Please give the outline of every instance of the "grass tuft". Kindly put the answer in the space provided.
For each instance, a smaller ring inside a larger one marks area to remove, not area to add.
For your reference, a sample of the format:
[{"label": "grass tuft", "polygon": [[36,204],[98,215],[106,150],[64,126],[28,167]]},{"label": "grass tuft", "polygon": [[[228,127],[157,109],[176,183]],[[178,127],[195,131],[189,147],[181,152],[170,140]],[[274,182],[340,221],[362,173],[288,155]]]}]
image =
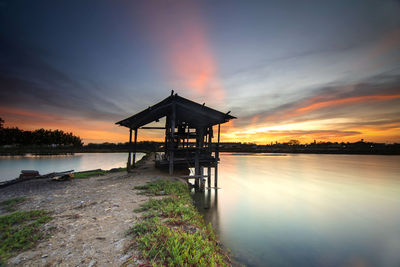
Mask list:
[{"label": "grass tuft", "polygon": [[173,195],[181,197],[185,197],[187,196],[190,200],[190,195],[188,194],[188,190],[186,185],[182,183],[178,182],[173,182],[164,180],[160,180],[156,182],[152,182],[142,186],[137,186],[133,189],[142,190],[144,191],[142,192],[148,195]]},{"label": "grass tuft", "polygon": [[145,186],[135,187],[135,189],[143,190],[144,194],[157,196],[162,195],[168,195],[164,198],[160,199],[152,199],[141,205],[140,209],[134,210],[137,212],[143,212],[141,222],[133,226],[127,233],[135,238],[137,244],[145,260],[154,266],[156,265],[171,266],[224,266],[229,265],[229,258],[227,254],[219,245],[212,228],[210,224],[206,226],[203,219],[193,205],[187,186],[184,183],[161,180],[160,181],[149,183]]},{"label": "grass tuft", "polygon": [[18,197],[10,199],[0,202],[0,208],[4,209],[5,211],[10,212],[15,211],[17,206],[27,200],[26,199],[25,197]]},{"label": "grass tuft", "polygon": [[107,173],[107,171],[103,170],[94,170],[96,171],[80,172],[75,172],[74,174],[74,178],[88,178],[94,176],[99,176],[103,175]]},{"label": "grass tuft", "polygon": [[38,240],[46,237],[45,233],[41,230],[41,226],[51,220],[50,212],[43,210],[32,210],[30,211],[20,211],[5,215],[0,217],[0,264],[6,262],[7,259],[19,252],[33,247]]}]

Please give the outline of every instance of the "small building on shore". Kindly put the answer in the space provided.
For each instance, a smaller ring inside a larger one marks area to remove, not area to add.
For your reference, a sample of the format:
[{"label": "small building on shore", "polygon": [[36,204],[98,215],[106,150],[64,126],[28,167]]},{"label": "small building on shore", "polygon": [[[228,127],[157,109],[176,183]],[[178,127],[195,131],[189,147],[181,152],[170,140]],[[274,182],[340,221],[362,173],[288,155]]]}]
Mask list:
[{"label": "small building on shore", "polygon": [[[224,113],[182,97],[172,91],[170,96],[158,103],[138,113],[116,123],[129,129],[129,136],[130,148],[127,166],[129,171],[134,164],[135,160],[137,138],[139,129],[147,130],[156,129],[160,129],[165,130],[164,153],[157,157],[156,162],[156,166],[161,168],[164,167],[168,168],[170,176],[174,173],[174,168],[194,168],[194,175],[187,177],[195,179],[195,186],[203,190],[205,186],[205,180],[208,179],[208,187],[211,187],[211,169],[214,168],[214,186],[217,187],[218,175],[219,148],[220,136],[220,128],[222,124],[236,118],[228,113]],[[165,127],[146,127],[145,125],[158,121],[165,117]],[[217,142],[213,146],[214,130],[214,125],[217,129]],[[205,175],[205,167],[208,171]],[[132,134],[134,134],[132,143]]]}]

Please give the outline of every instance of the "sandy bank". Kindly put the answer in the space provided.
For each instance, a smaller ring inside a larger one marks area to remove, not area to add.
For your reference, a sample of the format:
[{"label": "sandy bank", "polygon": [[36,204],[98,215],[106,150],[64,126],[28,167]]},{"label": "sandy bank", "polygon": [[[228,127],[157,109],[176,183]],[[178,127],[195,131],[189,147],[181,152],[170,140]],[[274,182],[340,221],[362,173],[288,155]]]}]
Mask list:
[{"label": "sandy bank", "polygon": [[134,186],[143,185],[147,182],[161,178],[169,178],[166,174],[154,169],[151,157],[131,173],[122,172],[112,173],[102,176],[83,179],[76,179],[65,182],[56,182],[48,180],[29,181],[13,185],[0,189],[0,201],[11,198],[25,196],[29,200],[18,207],[19,210],[42,209],[53,211],[53,219],[46,227],[51,229],[52,236],[47,240],[41,242],[34,248],[9,259],[8,264],[15,266],[45,266],[120,266],[127,259],[139,252],[130,250],[126,253],[125,249],[131,241],[125,235],[125,231],[138,221],[133,211],[142,203],[148,200],[149,196],[139,195],[137,190],[133,190]]}]

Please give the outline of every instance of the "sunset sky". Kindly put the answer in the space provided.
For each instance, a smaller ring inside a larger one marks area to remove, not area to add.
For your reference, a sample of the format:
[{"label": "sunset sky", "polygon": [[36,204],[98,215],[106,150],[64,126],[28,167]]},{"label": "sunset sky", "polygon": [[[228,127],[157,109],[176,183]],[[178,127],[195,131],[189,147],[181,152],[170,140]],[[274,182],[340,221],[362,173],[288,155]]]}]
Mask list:
[{"label": "sunset sky", "polygon": [[[304,143],[314,141],[356,141],[361,140],[392,143],[400,140],[400,1],[383,0],[367,1],[198,1],[191,0],[166,1],[36,1],[0,0],[0,115],[5,121],[6,128],[15,126],[28,130],[40,128],[65,130],[79,136],[86,142],[127,142],[128,128],[117,126],[116,122],[142,110],[169,96],[171,88],[180,95],[224,112],[230,111],[237,119],[223,126],[222,141],[256,142],[260,144],[297,139]],[[163,133],[139,131],[139,140],[160,140]]]}]

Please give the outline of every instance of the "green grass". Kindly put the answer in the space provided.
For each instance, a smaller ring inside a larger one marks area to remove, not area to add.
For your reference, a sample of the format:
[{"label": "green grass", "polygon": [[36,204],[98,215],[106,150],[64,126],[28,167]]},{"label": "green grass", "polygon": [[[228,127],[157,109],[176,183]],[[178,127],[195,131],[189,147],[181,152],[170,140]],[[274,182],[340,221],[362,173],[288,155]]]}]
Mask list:
[{"label": "green grass", "polygon": [[74,174],[74,178],[86,178],[94,176],[99,176],[103,175],[107,173],[107,171],[103,170],[95,170],[97,171],[83,172],[75,172]]},{"label": "green grass", "polygon": [[20,211],[5,215],[0,217],[0,265],[8,260],[7,259],[21,251],[28,249],[34,246],[37,241],[46,237],[45,233],[41,231],[41,226],[51,220],[50,212],[43,210],[33,210],[29,211]]},{"label": "green grass", "polygon": [[142,220],[126,233],[133,236],[145,260],[154,266],[160,265],[167,266],[224,266],[229,265],[229,258],[226,252],[219,246],[211,225],[206,226],[202,217],[194,207],[187,187],[184,183],[160,180],[160,181],[149,183],[145,186],[135,187],[135,189],[141,190],[148,195],[169,195],[161,199],[152,199],[142,205],[136,212],[142,212]]},{"label": "green grass", "polygon": [[10,199],[0,202],[0,208],[6,210],[4,211],[10,212],[15,211],[17,206],[27,200],[26,199],[25,197],[18,197]]},{"label": "green grass", "polygon": [[164,180],[160,180],[160,181],[149,183],[143,186],[138,186],[134,187],[134,189],[141,190],[143,190],[142,194],[153,195],[173,195],[178,196],[182,198],[185,197],[190,199],[190,195],[188,193],[188,189],[184,184],[177,182],[172,182]]}]

